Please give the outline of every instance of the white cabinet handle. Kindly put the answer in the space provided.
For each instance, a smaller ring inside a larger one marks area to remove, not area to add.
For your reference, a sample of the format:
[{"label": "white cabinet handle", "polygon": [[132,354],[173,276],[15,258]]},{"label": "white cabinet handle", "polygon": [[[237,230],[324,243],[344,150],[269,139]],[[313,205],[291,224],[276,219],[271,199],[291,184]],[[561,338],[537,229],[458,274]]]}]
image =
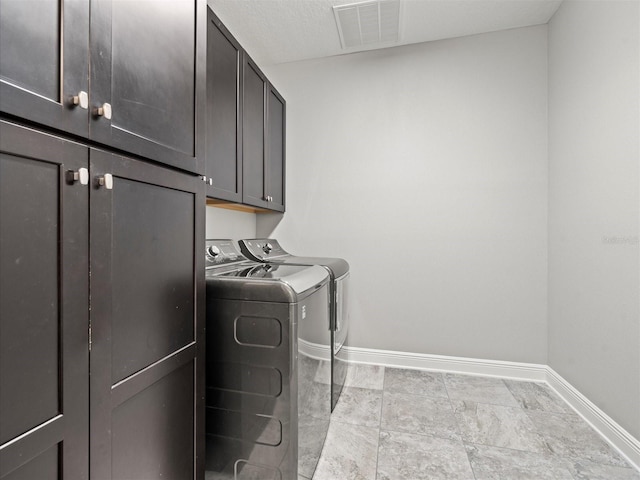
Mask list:
[{"label": "white cabinet handle", "polygon": [[98,107],[97,107],[95,112],[97,116],[101,116],[108,120],[111,120],[112,116],[112,108],[110,104],[105,102],[102,106]]},{"label": "white cabinet handle", "polygon": [[67,173],[67,179],[69,183],[73,183],[78,182],[82,185],[88,185],[89,179],[89,172],[87,168],[81,168],[76,171],[70,170]]},{"label": "white cabinet handle", "polygon": [[99,186],[103,186],[107,189],[109,190],[113,189],[113,178],[112,174],[107,173],[102,176],[97,177],[97,181]]},{"label": "white cabinet handle", "polygon": [[87,92],[83,91],[79,91],[78,95],[72,96],[71,101],[72,105],[77,106],[78,106],[83,109],[88,109],[89,102],[88,100],[88,96]]}]

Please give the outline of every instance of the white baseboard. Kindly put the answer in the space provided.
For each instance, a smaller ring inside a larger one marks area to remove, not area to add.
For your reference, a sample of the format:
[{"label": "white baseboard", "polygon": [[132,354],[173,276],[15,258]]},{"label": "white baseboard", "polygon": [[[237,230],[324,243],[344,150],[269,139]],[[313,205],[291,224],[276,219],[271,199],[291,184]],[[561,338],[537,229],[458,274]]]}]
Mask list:
[{"label": "white baseboard", "polygon": [[308,357],[318,360],[327,361],[331,361],[331,351],[330,346],[309,342],[299,338],[298,341],[298,351]]},{"label": "white baseboard", "polygon": [[640,470],[640,440],[635,438],[580,392],[550,367],[547,367],[547,382],[552,389],[556,391],[576,412],[623,455],[636,469]]},{"label": "white baseboard", "polygon": [[449,356],[434,355],[350,347],[346,347],[348,360],[355,363],[383,365],[383,366],[414,369],[428,370],[484,376],[488,376],[533,381],[546,381],[546,365],[522,363]]},{"label": "white baseboard", "polygon": [[378,365],[392,367],[505,378],[519,380],[545,382],[586,421],[633,465],[636,469],[640,470],[640,442],[612,419],[556,372],[547,365],[434,355],[351,347],[345,347],[350,362],[354,363]]}]

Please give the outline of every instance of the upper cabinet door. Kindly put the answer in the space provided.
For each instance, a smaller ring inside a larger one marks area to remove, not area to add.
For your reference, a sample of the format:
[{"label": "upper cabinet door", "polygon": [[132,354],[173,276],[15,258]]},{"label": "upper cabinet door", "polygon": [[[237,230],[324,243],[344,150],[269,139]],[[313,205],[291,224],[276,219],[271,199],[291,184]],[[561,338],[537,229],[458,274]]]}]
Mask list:
[{"label": "upper cabinet door", "polygon": [[90,138],[101,143],[179,168],[197,173],[203,173],[204,109],[195,107],[203,104],[206,94],[204,80],[206,64],[205,46],[206,38],[206,5],[203,0],[126,1],[105,0],[91,2],[91,35],[90,40],[91,60]]},{"label": "upper cabinet door", "polygon": [[250,58],[245,53],[243,64],[243,191],[243,203],[258,207],[269,208],[264,182],[265,176],[265,110],[266,106],[265,97],[267,81],[264,75]]},{"label": "upper cabinet door", "polygon": [[235,202],[242,202],[242,144],[241,101],[242,97],[240,92],[242,53],[241,47],[216,16],[208,8],[207,49],[207,141],[206,160],[207,196]]},{"label": "upper cabinet door", "polygon": [[285,208],[285,159],[286,105],[285,101],[270,83],[269,83],[267,97],[267,164],[265,181],[267,196],[269,203],[269,208],[277,211],[284,212]]},{"label": "upper cabinet door", "polygon": [[88,105],[88,68],[89,2],[85,0],[38,0],[32,1],[0,0],[0,110],[5,113],[78,135],[87,137],[88,131],[87,109]]}]

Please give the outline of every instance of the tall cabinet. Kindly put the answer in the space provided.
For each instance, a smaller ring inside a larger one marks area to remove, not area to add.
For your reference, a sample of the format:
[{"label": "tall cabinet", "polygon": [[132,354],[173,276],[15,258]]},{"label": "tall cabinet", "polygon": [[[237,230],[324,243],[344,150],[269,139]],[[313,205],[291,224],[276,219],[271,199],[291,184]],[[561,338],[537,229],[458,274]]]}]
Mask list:
[{"label": "tall cabinet", "polygon": [[112,0],[67,0],[32,2],[0,1],[0,479],[108,480],[159,478],[201,480],[204,474],[204,225],[205,187],[199,175],[204,173],[204,130],[206,7],[204,1],[123,2]]}]

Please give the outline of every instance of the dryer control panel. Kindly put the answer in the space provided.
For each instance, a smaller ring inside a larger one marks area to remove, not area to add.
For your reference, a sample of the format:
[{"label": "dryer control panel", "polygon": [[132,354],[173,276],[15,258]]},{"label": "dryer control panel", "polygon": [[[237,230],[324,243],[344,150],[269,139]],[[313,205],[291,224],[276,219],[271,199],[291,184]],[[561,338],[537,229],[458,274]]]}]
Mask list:
[{"label": "dryer control panel", "polygon": [[249,256],[261,261],[284,256],[289,255],[280,245],[276,239],[268,239],[255,239],[241,240],[240,245],[242,250],[245,255]]}]

